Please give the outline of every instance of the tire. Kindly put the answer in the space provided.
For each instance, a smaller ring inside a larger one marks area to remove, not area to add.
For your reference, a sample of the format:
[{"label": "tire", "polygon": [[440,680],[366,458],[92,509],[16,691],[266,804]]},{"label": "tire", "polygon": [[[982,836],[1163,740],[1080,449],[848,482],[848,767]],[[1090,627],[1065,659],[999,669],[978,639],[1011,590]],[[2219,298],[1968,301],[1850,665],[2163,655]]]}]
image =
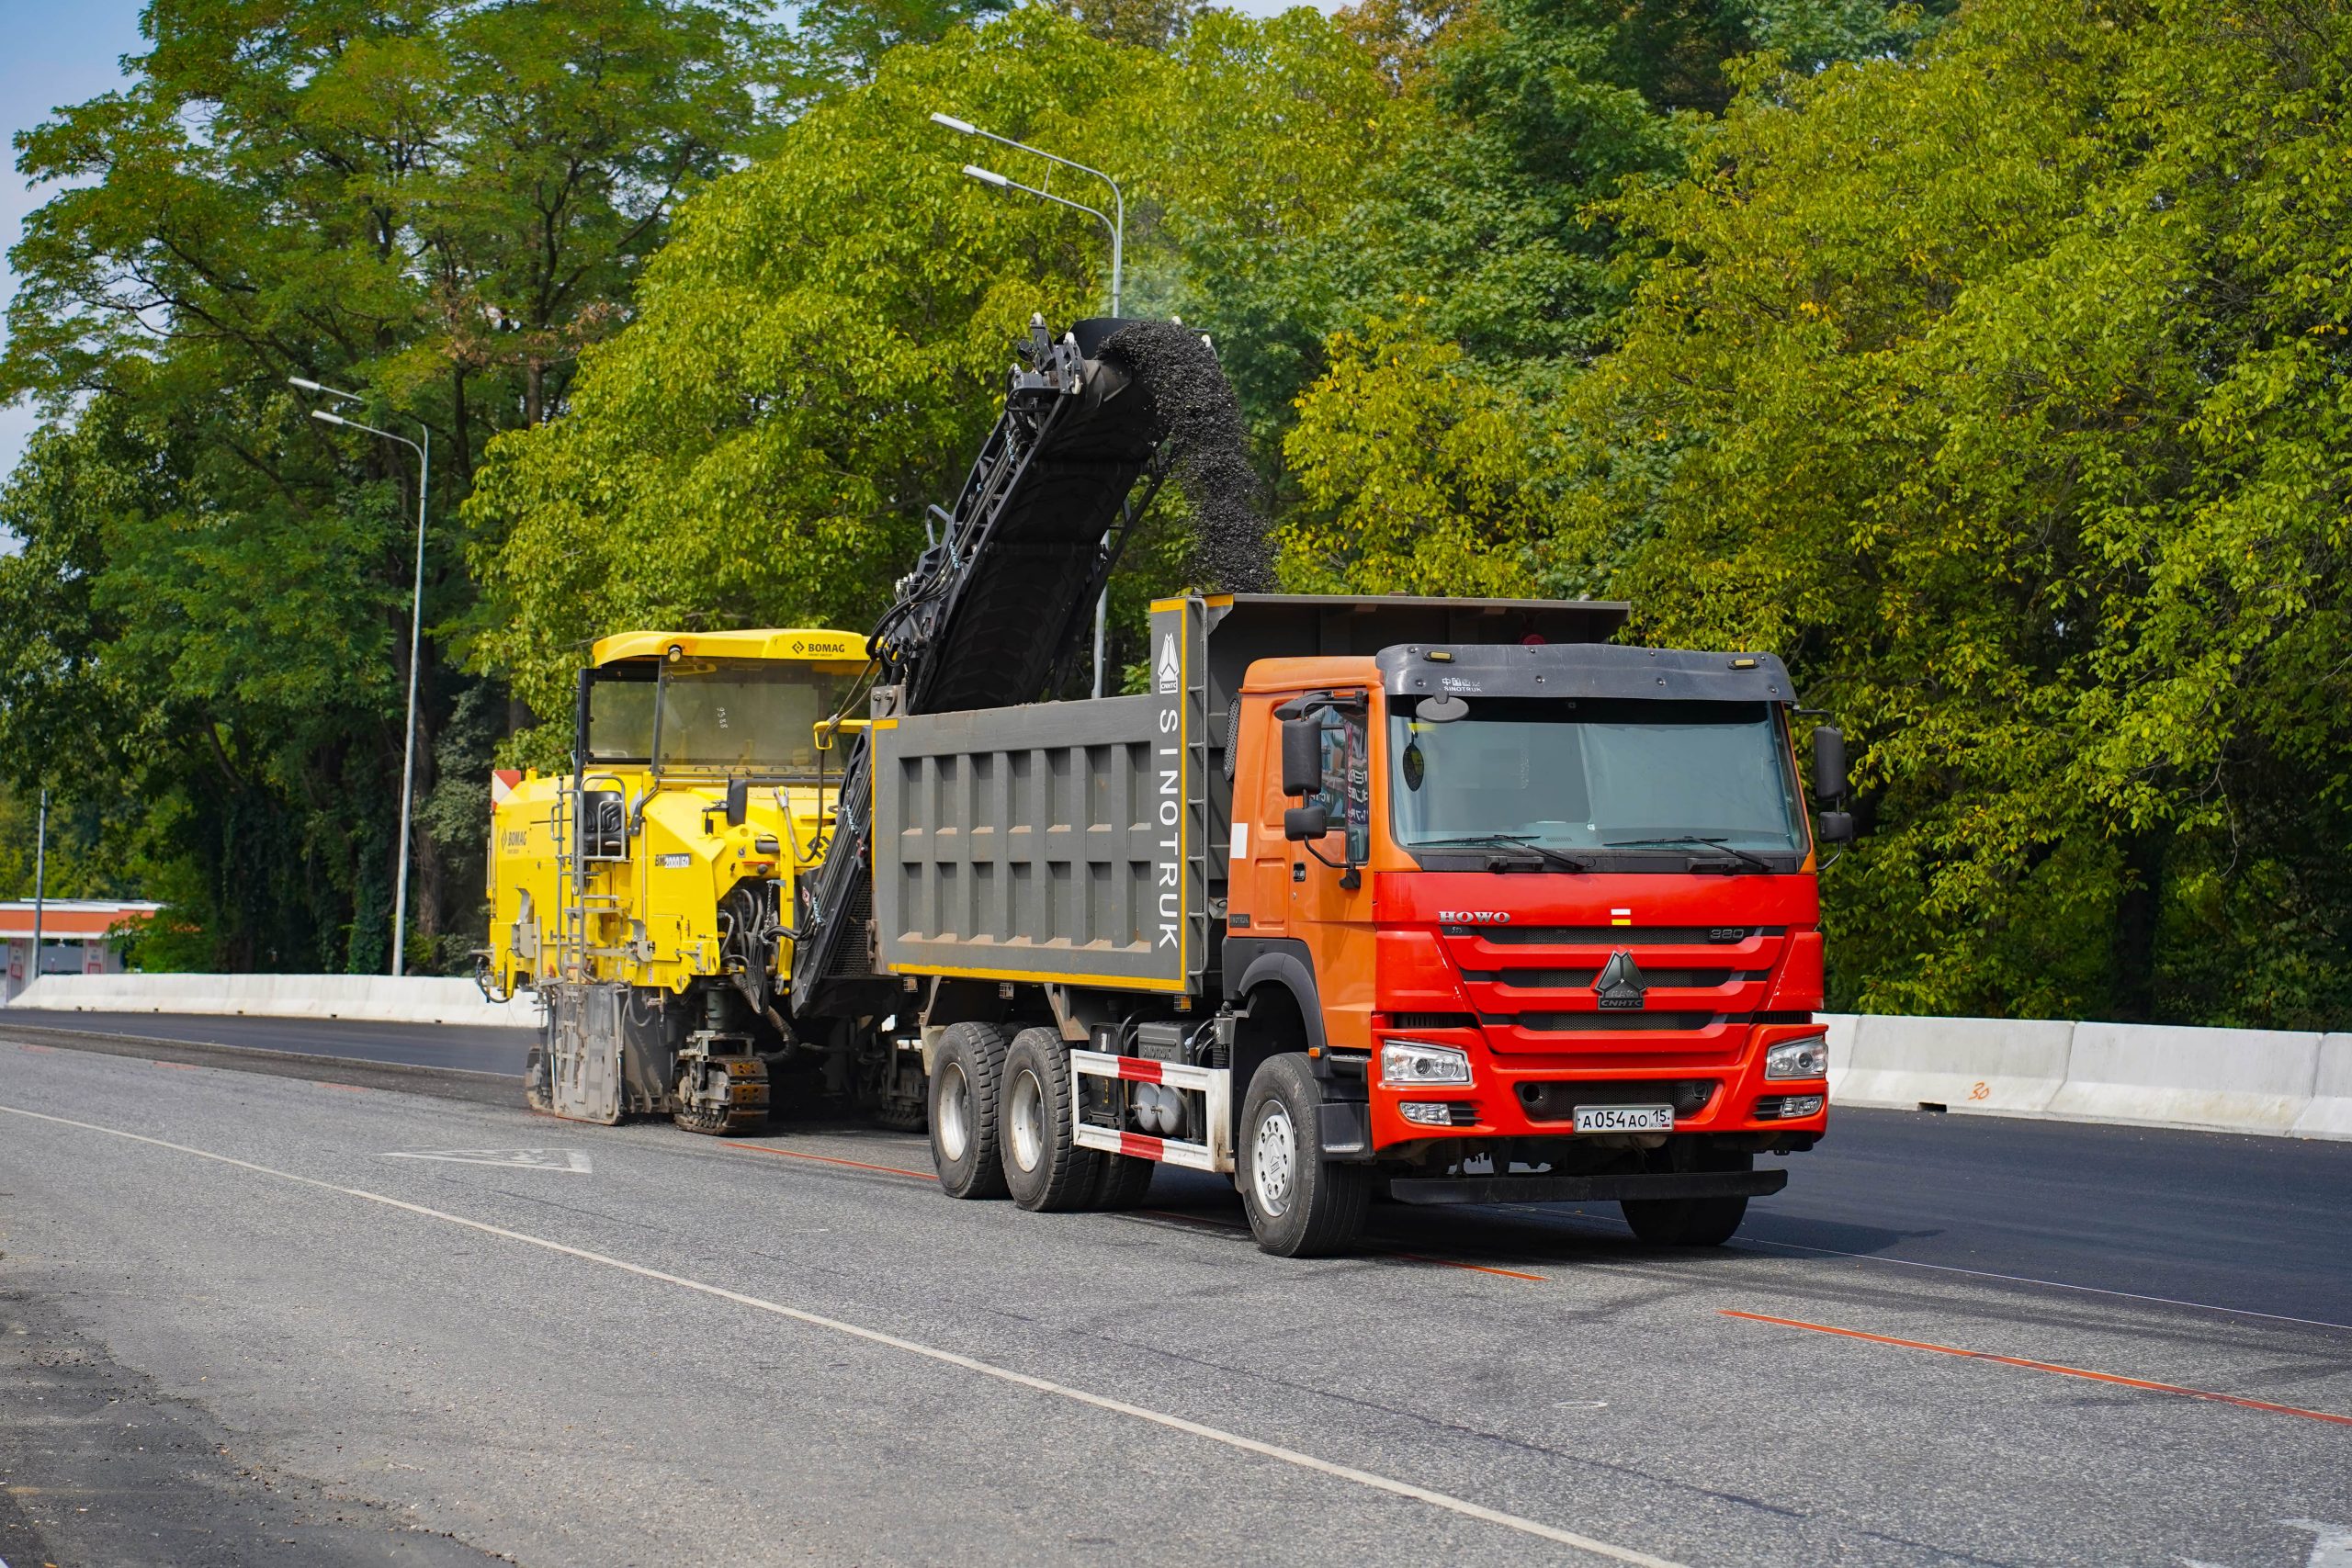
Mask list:
[{"label": "tire", "polygon": [[1743,1222],[1748,1201],[1746,1196],[1673,1199],[1623,1200],[1619,1202],[1625,1220],[1638,1239],[1654,1246],[1713,1247],[1728,1241]]},{"label": "tire", "polygon": [[931,1145],[940,1185],[951,1198],[973,1200],[1001,1198],[1007,1192],[999,1153],[999,1108],[1006,1044],[1002,1032],[993,1025],[966,1021],[948,1026],[941,1035],[929,1075],[927,1099]]},{"label": "tire", "polygon": [[1099,1177],[1089,1208],[1102,1211],[1120,1211],[1136,1208],[1145,1199],[1159,1162],[1097,1151]]},{"label": "tire", "polygon": [[1041,1027],[1023,1030],[1014,1037],[1004,1061],[999,1115],[999,1145],[1005,1187],[1018,1206],[1035,1212],[1068,1212],[1088,1206],[1096,1194],[1101,1165],[1095,1152],[1075,1145],[1074,1087],[1068,1049],[1057,1031]]},{"label": "tire", "polygon": [[1343,1252],[1352,1245],[1364,1222],[1371,1184],[1368,1168],[1330,1162],[1322,1157],[1319,1123],[1320,1089],[1303,1053],[1289,1053],[1270,1057],[1256,1070],[1248,1090],[1240,1129],[1238,1175],[1250,1225],[1262,1251],[1283,1257],[1322,1257]]}]

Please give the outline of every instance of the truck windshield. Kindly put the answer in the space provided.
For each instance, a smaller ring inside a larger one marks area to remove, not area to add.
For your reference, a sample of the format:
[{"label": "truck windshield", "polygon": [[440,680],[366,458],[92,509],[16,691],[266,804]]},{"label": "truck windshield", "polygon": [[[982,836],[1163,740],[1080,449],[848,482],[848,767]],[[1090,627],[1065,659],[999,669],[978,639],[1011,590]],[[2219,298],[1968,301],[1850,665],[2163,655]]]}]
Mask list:
[{"label": "truck windshield", "polygon": [[653,738],[656,765],[663,769],[742,773],[790,778],[815,778],[820,761],[812,727],[833,713],[857,667],[845,673],[806,663],[761,660],[685,660],[662,666]]},{"label": "truck windshield", "polygon": [[1803,852],[1805,843],[1801,802],[1775,711],[1763,704],[1469,697],[1467,716],[1444,725],[1429,723],[1404,713],[1391,718],[1392,831],[1407,848],[1511,837],[1557,848],[1687,855],[1711,842],[1725,851]]}]

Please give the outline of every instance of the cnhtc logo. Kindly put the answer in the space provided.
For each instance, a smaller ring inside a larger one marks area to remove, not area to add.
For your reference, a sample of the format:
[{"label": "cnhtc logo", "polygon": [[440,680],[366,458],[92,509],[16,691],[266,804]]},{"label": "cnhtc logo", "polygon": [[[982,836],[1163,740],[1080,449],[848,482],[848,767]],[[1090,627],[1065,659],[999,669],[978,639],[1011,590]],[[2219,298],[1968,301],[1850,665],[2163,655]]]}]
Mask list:
[{"label": "cnhtc logo", "polygon": [[1614,952],[1596,979],[1597,1009],[1600,1010],[1642,1010],[1645,1006],[1647,981],[1631,953],[1622,949]]},{"label": "cnhtc logo", "polygon": [[1155,684],[1158,694],[1167,695],[1179,694],[1182,683],[1182,672],[1175,637],[1171,635],[1162,638],[1155,668]]}]

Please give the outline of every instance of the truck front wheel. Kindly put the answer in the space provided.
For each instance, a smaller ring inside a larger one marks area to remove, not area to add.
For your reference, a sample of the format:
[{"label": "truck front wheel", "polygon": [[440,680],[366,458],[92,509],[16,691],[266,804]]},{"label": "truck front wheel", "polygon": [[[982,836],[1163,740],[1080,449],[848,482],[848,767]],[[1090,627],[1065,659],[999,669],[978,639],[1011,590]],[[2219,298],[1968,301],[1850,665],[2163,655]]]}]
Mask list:
[{"label": "truck front wheel", "polygon": [[[1728,1241],[1743,1223],[1748,1199],[1743,1195],[1620,1201],[1620,1208],[1628,1225],[1639,1240],[1655,1246],[1714,1247]],[[1652,1156],[1667,1170],[1732,1172],[1750,1170],[1753,1157],[1746,1152],[1725,1152],[1702,1141]]]},{"label": "truck front wheel", "polygon": [[1678,1199],[1625,1200],[1619,1202],[1626,1222],[1640,1241],[1659,1246],[1710,1247],[1726,1243],[1743,1224],[1747,1200],[1745,1196]]},{"label": "truck front wheel", "polygon": [[1304,1054],[1290,1053],[1269,1057],[1253,1075],[1245,1102],[1238,1149],[1240,1188],[1251,1230],[1262,1250],[1282,1257],[1329,1256],[1347,1250],[1361,1231],[1371,1186],[1366,1168],[1326,1160],[1320,1136],[1321,1091]]},{"label": "truck front wheel", "polygon": [[1000,1097],[1006,1046],[1002,1032],[986,1023],[964,1022],[948,1026],[941,1035],[929,1077],[928,1111],[931,1141],[940,1184],[949,1196],[961,1199],[1000,1198],[1007,1192],[999,1151]]}]

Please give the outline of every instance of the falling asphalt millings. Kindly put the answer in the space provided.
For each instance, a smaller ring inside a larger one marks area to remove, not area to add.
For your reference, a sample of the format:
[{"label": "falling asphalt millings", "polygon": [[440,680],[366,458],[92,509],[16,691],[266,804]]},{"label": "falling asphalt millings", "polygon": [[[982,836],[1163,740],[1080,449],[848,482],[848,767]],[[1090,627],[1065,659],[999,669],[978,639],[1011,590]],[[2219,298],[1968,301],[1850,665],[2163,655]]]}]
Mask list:
[{"label": "falling asphalt millings", "polygon": [[1248,457],[1245,430],[1234,391],[1215,353],[1198,332],[1176,322],[1140,321],[1125,326],[1105,343],[1103,353],[1123,362],[1149,394],[1172,464],[1172,475],[1190,504],[1194,532],[1189,569],[1197,585],[1206,590],[1244,592],[1271,591],[1275,584],[1261,486]]}]

